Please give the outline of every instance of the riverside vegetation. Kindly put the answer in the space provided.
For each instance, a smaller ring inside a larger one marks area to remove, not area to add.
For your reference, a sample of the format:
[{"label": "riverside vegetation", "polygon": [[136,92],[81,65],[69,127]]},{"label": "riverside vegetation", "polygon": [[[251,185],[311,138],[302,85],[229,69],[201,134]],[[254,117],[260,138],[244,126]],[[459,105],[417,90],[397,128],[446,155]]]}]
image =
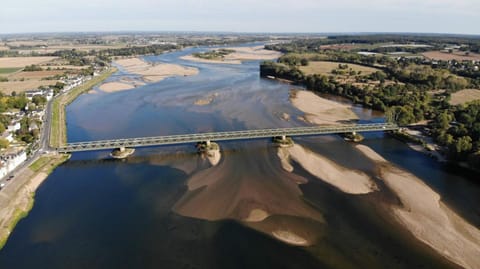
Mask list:
[{"label": "riverside vegetation", "polygon": [[[335,37],[324,39],[297,40],[293,42],[266,46],[266,48],[287,53],[275,62],[263,62],[260,67],[260,76],[268,76],[292,81],[314,91],[342,96],[364,106],[385,112],[388,120],[403,126],[427,120],[429,133],[439,145],[444,146],[446,155],[453,162],[467,162],[472,167],[478,167],[480,163],[480,101],[473,101],[460,105],[453,105],[449,103],[452,93],[468,88],[480,88],[480,72],[471,70],[472,62],[461,63],[452,61],[433,61],[418,57],[393,57],[384,54],[366,55],[359,54],[359,50],[382,51],[374,49],[372,43],[381,42],[424,42],[425,46],[402,49],[403,52],[415,53],[440,47],[445,41],[442,37],[434,38],[386,36],[364,37]],[[321,61],[337,63],[337,67],[328,73],[322,72],[312,73],[312,68],[306,68]],[[361,42],[365,45],[345,50],[332,49],[331,45],[343,42]],[[470,46],[472,51],[478,49],[479,40],[460,39],[466,47]],[[364,72],[349,66],[357,65],[379,69],[374,72]],[[454,38],[448,42],[457,42]]]},{"label": "riverside vegetation", "polygon": [[65,110],[66,106],[72,102],[81,94],[89,90],[96,85],[102,82],[118,70],[115,68],[111,68],[99,76],[93,78],[85,83],[54,99],[52,106],[52,113],[50,139],[49,139],[51,147],[56,148],[60,146],[65,144],[67,139],[66,134],[66,119]]}]

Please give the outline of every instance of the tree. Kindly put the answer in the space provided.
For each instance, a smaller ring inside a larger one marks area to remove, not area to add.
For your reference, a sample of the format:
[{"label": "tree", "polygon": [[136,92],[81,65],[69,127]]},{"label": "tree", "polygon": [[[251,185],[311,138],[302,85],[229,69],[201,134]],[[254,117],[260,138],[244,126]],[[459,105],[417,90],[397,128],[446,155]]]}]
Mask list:
[{"label": "tree", "polygon": [[0,139],[0,148],[1,148],[3,149],[8,147],[9,145],[9,141],[5,139],[1,138]]},{"label": "tree", "polygon": [[471,150],[473,145],[472,144],[472,139],[468,136],[463,136],[459,138],[449,147],[450,151],[451,157],[455,158],[464,159],[466,156]]},{"label": "tree", "polygon": [[42,105],[46,103],[47,101],[45,97],[41,95],[36,95],[32,97],[32,101],[35,105],[39,106],[37,105]]}]

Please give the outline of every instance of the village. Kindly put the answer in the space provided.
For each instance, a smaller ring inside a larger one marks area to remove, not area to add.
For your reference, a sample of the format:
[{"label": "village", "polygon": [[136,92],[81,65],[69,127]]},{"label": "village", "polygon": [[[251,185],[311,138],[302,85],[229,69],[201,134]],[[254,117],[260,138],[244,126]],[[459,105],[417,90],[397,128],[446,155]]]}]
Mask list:
[{"label": "village", "polygon": [[0,130],[3,130],[0,137],[0,190],[5,187],[7,183],[15,178],[15,170],[26,163],[29,157],[37,153],[47,153],[49,149],[48,140],[47,138],[49,125],[50,117],[46,112],[49,105],[56,96],[66,93],[79,86],[92,78],[94,76],[74,75],[68,75],[61,82],[62,87],[47,87],[43,86],[36,89],[28,90],[18,96],[14,94],[11,96],[1,96],[0,103],[8,103],[6,111],[0,113]]}]

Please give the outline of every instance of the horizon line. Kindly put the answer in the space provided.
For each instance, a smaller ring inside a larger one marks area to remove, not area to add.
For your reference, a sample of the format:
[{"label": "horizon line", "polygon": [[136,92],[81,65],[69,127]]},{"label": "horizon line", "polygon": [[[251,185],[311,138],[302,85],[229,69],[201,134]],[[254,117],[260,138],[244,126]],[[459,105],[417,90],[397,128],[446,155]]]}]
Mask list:
[{"label": "horizon line", "polygon": [[83,31],[50,31],[28,32],[6,32],[4,33],[0,32],[0,36],[17,35],[36,35],[59,34],[131,34],[140,33],[149,34],[174,34],[178,33],[187,34],[226,34],[249,35],[327,35],[331,36],[342,35],[349,35],[353,36],[364,35],[383,35],[387,34],[396,35],[412,35],[449,36],[461,36],[480,37],[480,34],[459,33],[437,32],[419,32],[397,31],[388,32],[382,31],[355,31],[347,32],[349,31],[315,32],[281,32],[261,31],[257,32],[249,31],[223,31],[205,30],[207,31],[199,30],[116,30],[100,31],[87,30]]}]

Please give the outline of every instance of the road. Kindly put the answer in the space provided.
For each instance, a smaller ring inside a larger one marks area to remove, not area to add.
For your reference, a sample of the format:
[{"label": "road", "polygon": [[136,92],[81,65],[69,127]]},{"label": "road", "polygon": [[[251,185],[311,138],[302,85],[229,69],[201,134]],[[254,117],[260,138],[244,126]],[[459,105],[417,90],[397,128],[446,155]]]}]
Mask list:
[{"label": "road", "polygon": [[[43,154],[51,150],[49,143],[50,132],[51,128],[51,120],[52,116],[51,114],[53,99],[46,103],[46,108],[44,117],[44,121],[42,125],[42,129],[40,133],[39,138],[36,143],[37,148],[31,155],[27,156],[27,160],[18,166],[12,171],[8,174],[2,179],[0,179],[0,184],[4,184],[7,185],[11,180],[15,180],[15,175],[20,173],[27,168],[39,158]],[[13,178],[7,181],[8,180],[13,174]],[[32,147],[35,148],[35,146]]]}]

